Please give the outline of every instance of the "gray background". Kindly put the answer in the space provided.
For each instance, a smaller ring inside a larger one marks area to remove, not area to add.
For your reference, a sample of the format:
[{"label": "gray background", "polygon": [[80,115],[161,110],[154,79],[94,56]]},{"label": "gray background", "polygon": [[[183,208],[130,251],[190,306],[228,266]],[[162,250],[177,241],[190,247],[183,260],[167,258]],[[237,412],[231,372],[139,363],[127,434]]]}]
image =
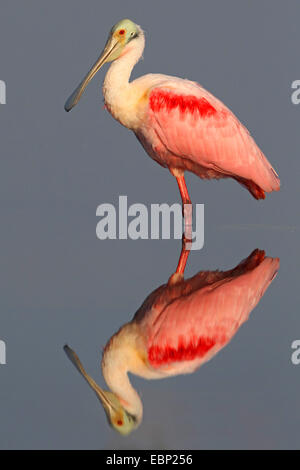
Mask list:
[{"label": "gray background", "polygon": [[[0,366],[0,447],[4,449],[60,448],[299,448],[299,368],[291,363],[291,342],[300,337],[299,288],[299,107],[291,103],[291,82],[299,78],[299,1],[249,0],[156,1],[76,0],[28,1],[2,0],[0,20],[0,78],[7,83],[7,104],[0,107],[1,156],[0,160],[1,252],[0,338],[7,342],[7,366]],[[76,350],[90,373],[104,386],[100,368],[101,349],[113,333],[133,315],[148,293],[167,280],[176,265],[180,249],[180,241],[98,241],[95,234],[97,206],[105,201],[117,204],[119,195],[127,195],[129,203],[179,202],[176,180],[148,157],[130,132],[115,122],[103,108],[100,86],[106,70],[101,71],[89,86],[79,106],[68,115],[63,110],[64,102],[102,50],[110,27],[125,16],[141,24],[147,35],[144,59],[134,70],[133,77],[153,71],[197,80],[226,103],[249,129],[280,175],[282,186],[280,193],[269,195],[265,201],[256,201],[234,181],[204,182],[189,174],[187,180],[193,202],[205,203],[205,245],[203,250],[192,253],[185,275],[190,276],[203,269],[229,269],[257,247],[282,260],[279,275],[235,338],[219,355],[193,375],[158,381],[146,381],[133,377],[144,403],[144,420],[139,430],[127,438],[116,435],[109,427],[97,400],[63,353],[62,347],[66,341]]]}]

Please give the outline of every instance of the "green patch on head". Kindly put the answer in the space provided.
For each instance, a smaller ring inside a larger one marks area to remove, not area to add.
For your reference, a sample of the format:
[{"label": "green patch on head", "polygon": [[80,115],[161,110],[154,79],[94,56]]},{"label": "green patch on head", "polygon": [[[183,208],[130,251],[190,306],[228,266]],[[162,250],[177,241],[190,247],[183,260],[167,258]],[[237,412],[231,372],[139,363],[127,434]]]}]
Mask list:
[{"label": "green patch on head", "polygon": [[138,36],[140,31],[140,30],[139,26],[129,19],[125,19],[121,20],[112,27],[111,31],[111,35],[119,36],[120,40],[123,36],[124,38],[125,43],[127,43]]}]

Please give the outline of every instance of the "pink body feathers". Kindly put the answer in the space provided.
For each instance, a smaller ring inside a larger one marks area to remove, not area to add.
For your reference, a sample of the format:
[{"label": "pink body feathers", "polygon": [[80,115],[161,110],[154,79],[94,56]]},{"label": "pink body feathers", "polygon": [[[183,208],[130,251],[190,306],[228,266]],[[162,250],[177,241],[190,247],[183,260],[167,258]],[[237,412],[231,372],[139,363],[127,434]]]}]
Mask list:
[{"label": "pink body feathers", "polygon": [[191,372],[212,357],[230,341],[240,327],[248,318],[251,311],[257,304],[279,269],[279,259],[265,258],[264,251],[256,250],[235,268],[226,272],[216,271],[202,271],[192,278],[187,280],[183,280],[173,285],[168,284],[160,287],[149,296],[134,317],[133,323],[137,325],[140,336],[144,337],[150,367],[163,370],[168,375]]},{"label": "pink body feathers", "polygon": [[265,199],[265,192],[276,191],[280,189],[280,182],[276,173],[247,130],[224,104],[196,83],[185,80],[175,78],[163,82],[149,91],[149,98],[145,121],[136,132],[137,136],[149,154],[159,163],[173,172],[177,170],[182,171],[188,170],[203,178],[220,178],[231,177],[247,188],[256,199]]}]

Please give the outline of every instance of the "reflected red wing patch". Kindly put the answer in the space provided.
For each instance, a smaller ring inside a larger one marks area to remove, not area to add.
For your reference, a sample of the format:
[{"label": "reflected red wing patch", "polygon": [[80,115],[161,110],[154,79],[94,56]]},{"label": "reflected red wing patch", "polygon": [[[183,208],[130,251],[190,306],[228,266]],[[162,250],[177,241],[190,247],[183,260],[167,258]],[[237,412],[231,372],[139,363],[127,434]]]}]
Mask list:
[{"label": "reflected red wing patch", "polygon": [[168,346],[163,347],[157,346],[151,346],[148,353],[148,358],[150,363],[154,366],[158,366],[163,364],[167,364],[172,362],[185,361],[190,361],[195,359],[204,357],[210,349],[212,349],[216,343],[215,339],[202,337],[190,342],[189,344],[185,344],[183,340],[179,340],[178,347],[176,348]]},{"label": "reflected red wing patch", "polygon": [[209,117],[217,113],[216,109],[210,104],[206,98],[198,98],[192,95],[182,95],[176,94],[172,92],[159,89],[156,89],[151,92],[150,97],[150,107],[152,111],[157,112],[163,110],[169,112],[177,108],[183,113],[189,112],[190,113],[194,113],[198,112],[201,117]]}]

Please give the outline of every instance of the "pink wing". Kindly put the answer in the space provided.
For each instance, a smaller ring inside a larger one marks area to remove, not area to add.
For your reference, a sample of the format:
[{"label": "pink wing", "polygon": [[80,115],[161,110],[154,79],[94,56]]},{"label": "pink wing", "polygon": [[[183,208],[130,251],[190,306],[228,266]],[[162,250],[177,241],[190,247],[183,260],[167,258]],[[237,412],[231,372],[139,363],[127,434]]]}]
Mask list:
[{"label": "pink wing", "polygon": [[[153,146],[149,153],[160,155],[160,163],[169,167],[173,164],[178,167],[178,159],[173,161],[171,155],[183,158],[183,167],[192,171],[204,178],[216,178],[231,176],[247,187],[255,198],[264,198],[264,191],[269,192],[280,189],[280,182],[278,176],[247,130],[224,104],[196,83],[180,79],[174,79],[152,89],[149,95],[148,120],[147,125],[138,136],[144,146],[147,145],[149,152],[149,140]],[[189,161],[192,166],[188,167]]]},{"label": "pink wing", "polygon": [[[150,296],[138,314],[136,319],[138,322],[140,313],[140,323],[146,334],[147,341],[148,359],[152,367],[159,368],[163,366],[185,361],[194,361],[196,368],[209,359],[228,343],[242,324],[247,320],[251,311],[257,304],[274,277],[279,267],[279,259],[264,258],[264,252],[256,250],[233,270],[226,272],[203,272],[173,288],[181,292],[172,291],[173,287],[165,287],[165,292],[160,288]],[[149,308],[147,315],[143,307]]]}]

